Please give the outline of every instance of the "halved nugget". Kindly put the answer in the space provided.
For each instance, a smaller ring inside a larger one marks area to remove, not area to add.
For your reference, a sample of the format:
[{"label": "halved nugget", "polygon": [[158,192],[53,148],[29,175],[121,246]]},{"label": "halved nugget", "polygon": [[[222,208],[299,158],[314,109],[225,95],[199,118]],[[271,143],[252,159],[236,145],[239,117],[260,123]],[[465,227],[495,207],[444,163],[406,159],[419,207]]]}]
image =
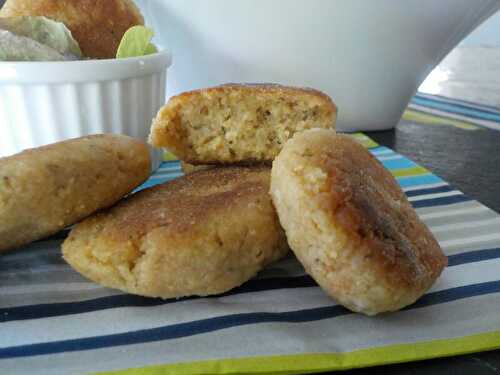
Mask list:
[{"label": "halved nugget", "polygon": [[351,310],[371,315],[399,309],[416,301],[435,281],[447,263],[447,259],[430,231],[419,218],[393,176],[362,146],[348,136],[325,130],[311,130],[297,135],[287,143],[273,164],[271,190],[274,203],[292,249],[307,271],[327,293]]},{"label": "halved nugget", "polygon": [[153,123],[151,133],[151,141],[154,146],[166,148],[171,151],[182,160],[191,164],[218,164],[264,162],[273,160],[284,144],[294,133],[313,128],[334,128],[337,109],[328,95],[315,90],[272,85],[253,85],[230,84],[216,87],[188,92],[172,98],[159,112]]},{"label": "halved nugget", "polygon": [[240,167],[228,167],[196,172],[165,184],[156,186],[133,195],[109,210],[87,219],[74,228],[63,245],[63,255],[67,262],[80,273],[92,280],[105,286],[140,295],[166,298],[196,295],[201,296],[223,293],[247,281],[267,264],[280,258],[287,252],[287,244],[269,195],[270,169],[265,167],[244,168]]},{"label": "halved nugget", "polygon": [[15,248],[53,234],[101,209],[111,206],[147,179],[150,174],[150,159],[148,146],[142,141],[123,135],[106,134],[82,137],[24,151],[18,154],[0,159],[0,252]]}]

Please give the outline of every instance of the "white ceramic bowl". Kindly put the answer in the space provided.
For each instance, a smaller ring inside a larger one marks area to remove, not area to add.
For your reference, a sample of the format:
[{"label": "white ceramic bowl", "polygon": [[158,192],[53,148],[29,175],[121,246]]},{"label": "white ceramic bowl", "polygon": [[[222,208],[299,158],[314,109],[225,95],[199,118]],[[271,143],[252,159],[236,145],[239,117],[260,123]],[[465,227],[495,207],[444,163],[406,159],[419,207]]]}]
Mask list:
[{"label": "white ceramic bowl", "polygon": [[[0,157],[16,153],[28,148],[36,147],[71,138],[98,133],[119,133],[147,140],[149,133],[151,121],[165,101],[166,70],[171,65],[171,55],[167,52],[163,51],[155,54],[137,58],[54,62],[0,62]],[[162,151],[151,149],[154,170],[161,163]]]},{"label": "white ceramic bowl", "polygon": [[500,7],[500,0],[209,0],[137,0],[150,24],[154,27],[159,41],[173,52],[176,60],[169,75],[168,96],[187,90],[229,82],[273,82],[318,88],[330,94],[339,107],[338,128],[346,131],[387,129],[396,125],[407,104],[419,85],[436,64],[465,36]]}]

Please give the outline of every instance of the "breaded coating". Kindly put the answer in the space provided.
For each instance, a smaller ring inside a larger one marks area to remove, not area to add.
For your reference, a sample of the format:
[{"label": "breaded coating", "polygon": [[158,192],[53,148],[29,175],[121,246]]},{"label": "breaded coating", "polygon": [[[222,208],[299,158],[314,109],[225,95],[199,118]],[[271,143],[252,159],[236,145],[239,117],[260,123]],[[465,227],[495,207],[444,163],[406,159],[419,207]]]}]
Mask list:
[{"label": "breaded coating", "polygon": [[310,128],[334,128],[336,116],[336,107],[327,95],[315,90],[267,84],[253,84],[249,85],[229,84],[185,93],[174,97],[161,109],[153,123],[150,138],[153,146],[167,148],[182,160],[191,164],[214,164],[245,163],[272,161],[281,149],[284,143],[296,133]]},{"label": "breaded coating", "polygon": [[144,24],[144,19],[140,11],[132,0],[7,0],[0,10],[0,17],[33,16],[43,16],[63,23],[68,27],[79,44],[84,56],[92,58],[114,58],[123,35],[132,26]]},{"label": "breaded coating", "polygon": [[248,280],[269,263],[283,257],[288,250],[284,233],[280,225],[269,194],[270,167],[222,167],[197,172],[134,194],[110,209],[87,219],[74,228],[63,245],[63,256],[70,265],[84,276],[105,286],[144,296],[168,298],[197,295],[204,296],[226,292]]},{"label": "breaded coating", "polygon": [[112,205],[148,178],[150,174],[150,163],[149,148],[145,143],[130,137],[118,135],[95,135],[65,141],[42,147],[25,151],[10,157],[0,158],[0,252],[18,247],[53,234],[99,210]]},{"label": "breaded coating", "polygon": [[447,259],[430,231],[419,218],[395,179],[364,147],[350,137],[325,130],[309,130],[296,136],[288,142],[273,163],[271,183],[271,191],[274,203],[292,249],[307,271],[327,293],[349,309],[369,315],[400,309],[414,302],[431,287],[447,263]]}]

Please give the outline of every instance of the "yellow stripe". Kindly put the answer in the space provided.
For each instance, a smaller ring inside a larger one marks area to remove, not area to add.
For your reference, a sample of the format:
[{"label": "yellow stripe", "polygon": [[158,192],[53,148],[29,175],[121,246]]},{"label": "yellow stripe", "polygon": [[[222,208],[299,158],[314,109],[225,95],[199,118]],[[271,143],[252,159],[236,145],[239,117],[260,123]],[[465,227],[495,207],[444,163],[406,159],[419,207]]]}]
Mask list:
[{"label": "yellow stripe", "polygon": [[426,169],[420,166],[416,166],[411,168],[399,169],[389,170],[394,177],[400,177],[417,176],[431,173]]},{"label": "yellow stripe", "polygon": [[408,109],[404,113],[402,118],[408,121],[412,121],[423,124],[436,125],[449,125],[454,126],[461,129],[468,130],[477,130],[481,128],[470,123],[458,120],[447,118],[443,118],[430,114],[426,114]]},{"label": "yellow stripe", "polygon": [[368,148],[372,148],[380,146],[379,145],[369,137],[362,133],[351,133],[353,134],[348,134],[351,136],[361,143],[364,147]]},{"label": "yellow stripe", "polygon": [[500,348],[500,331],[499,331],[456,338],[436,340],[411,344],[400,344],[359,350],[346,353],[323,353],[279,356],[257,357],[238,359],[227,359],[216,361],[205,361],[154,366],[141,368],[100,373],[102,375],[167,375],[172,374],[183,375],[206,374],[268,374],[291,375],[295,374],[341,370],[397,363],[459,355]]},{"label": "yellow stripe", "polygon": [[171,161],[178,160],[178,158],[172,153],[168,151],[164,151],[163,157],[163,161]]}]

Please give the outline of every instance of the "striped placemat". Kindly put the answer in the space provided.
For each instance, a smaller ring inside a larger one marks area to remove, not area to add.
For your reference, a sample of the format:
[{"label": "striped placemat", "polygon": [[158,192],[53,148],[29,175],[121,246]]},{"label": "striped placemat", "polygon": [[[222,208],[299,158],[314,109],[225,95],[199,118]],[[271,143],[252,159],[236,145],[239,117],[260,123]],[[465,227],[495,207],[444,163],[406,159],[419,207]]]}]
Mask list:
[{"label": "striped placemat", "polygon": [[494,130],[500,130],[500,108],[478,104],[462,100],[449,98],[441,96],[418,93],[413,98],[403,116],[404,120],[411,121],[423,124],[440,125],[452,125],[467,130],[477,130],[482,128],[486,128]]},{"label": "striped placemat", "polygon": [[[275,374],[289,374],[361,367],[438,357],[500,348],[500,215],[465,195],[417,164],[387,148],[379,146],[360,133],[357,137],[394,174],[420,216],[436,236],[449,258],[449,265],[435,286],[415,304],[399,312],[370,318],[348,311],[326,296],[292,256],[271,266],[243,286],[217,297],[168,300],[141,298],[101,287],[82,278],[62,261],[60,253],[60,237],[51,238],[0,258],[0,374],[76,374],[115,371],[126,374]],[[160,183],[181,175],[178,162],[165,162],[144,186]]]}]

